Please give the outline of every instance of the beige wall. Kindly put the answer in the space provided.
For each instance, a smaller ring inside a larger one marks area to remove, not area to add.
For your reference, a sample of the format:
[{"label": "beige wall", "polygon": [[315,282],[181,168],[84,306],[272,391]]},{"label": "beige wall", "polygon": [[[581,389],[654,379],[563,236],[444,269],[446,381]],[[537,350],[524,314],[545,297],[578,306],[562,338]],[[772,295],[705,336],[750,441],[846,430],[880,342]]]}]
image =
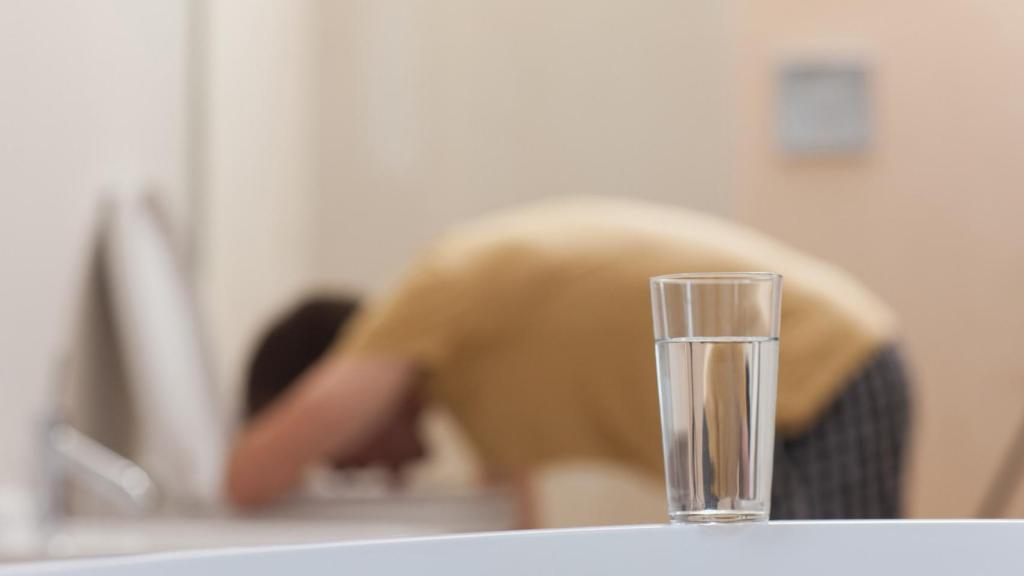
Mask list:
[{"label": "beige wall", "polygon": [[[1020,286],[1024,281],[1024,196],[1024,38],[1024,3],[995,0],[917,0],[900,2],[823,0],[749,1],[741,2],[737,86],[739,127],[737,209],[741,218],[806,249],[844,265],[884,296],[899,314],[918,385],[915,447],[909,495],[911,513],[927,516],[966,516],[974,514],[1016,424],[1024,415],[1024,356],[1016,344],[1024,326]],[[862,158],[795,159],[780,152],[773,138],[774,73],[782,55],[853,47],[874,61],[875,142]],[[1024,516],[1024,486],[1011,512]]]},{"label": "beige wall", "polygon": [[612,194],[638,196],[725,213],[731,208],[730,120],[727,83],[731,63],[728,3],[706,0],[687,1],[663,0],[633,4],[614,0],[526,1],[520,2],[464,0],[355,0],[324,3],[324,60],[323,189],[318,264],[327,280],[362,287],[379,287],[417,247],[446,226],[495,207],[555,194]]},{"label": "beige wall", "polygon": [[446,226],[495,207],[552,194],[581,193],[636,195],[726,213],[731,209],[731,117],[727,95],[730,60],[729,14],[722,3],[657,1],[638,11],[616,1],[539,2],[380,0],[302,0],[294,2],[218,0],[205,4],[207,20],[205,182],[200,285],[227,395],[236,392],[243,364],[259,328],[286,303],[305,290],[322,285],[375,289],[387,283],[416,249]]}]

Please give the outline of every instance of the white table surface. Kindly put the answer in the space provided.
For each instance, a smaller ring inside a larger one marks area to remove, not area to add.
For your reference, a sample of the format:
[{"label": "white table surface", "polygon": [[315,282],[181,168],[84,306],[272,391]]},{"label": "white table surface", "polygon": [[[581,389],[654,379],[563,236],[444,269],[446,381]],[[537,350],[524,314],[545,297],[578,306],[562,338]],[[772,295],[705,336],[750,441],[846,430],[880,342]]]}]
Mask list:
[{"label": "white table surface", "polygon": [[54,562],[0,568],[0,575],[30,574],[139,575],[243,575],[300,574],[304,576],[359,574],[439,574],[444,576],[534,574],[701,574],[714,575],[731,574],[755,576],[915,574],[1024,574],[1024,521],[864,521],[860,522],[779,522],[738,525],[647,526],[489,533],[440,537],[176,553],[82,561]]}]

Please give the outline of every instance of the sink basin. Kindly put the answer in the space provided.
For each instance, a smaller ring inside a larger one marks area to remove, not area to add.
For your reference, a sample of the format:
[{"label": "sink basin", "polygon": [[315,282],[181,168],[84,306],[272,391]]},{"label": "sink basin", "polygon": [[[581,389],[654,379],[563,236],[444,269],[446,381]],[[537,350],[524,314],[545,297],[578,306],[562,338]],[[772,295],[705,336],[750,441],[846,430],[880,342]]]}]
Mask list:
[{"label": "sink basin", "polygon": [[446,527],[413,524],[336,520],[220,519],[173,518],[125,519],[80,518],[68,521],[47,538],[37,542],[38,547],[31,556],[54,558],[131,554],[160,551],[341,541],[443,534],[449,532]]},{"label": "sink basin", "polygon": [[453,495],[394,494],[371,497],[328,499],[296,498],[273,508],[250,514],[227,513],[202,516],[164,516],[133,518],[101,516],[66,518],[54,529],[45,534],[25,528],[0,530],[0,562],[132,554],[166,551],[348,541],[511,529],[513,515],[510,499],[498,492],[483,492]]}]

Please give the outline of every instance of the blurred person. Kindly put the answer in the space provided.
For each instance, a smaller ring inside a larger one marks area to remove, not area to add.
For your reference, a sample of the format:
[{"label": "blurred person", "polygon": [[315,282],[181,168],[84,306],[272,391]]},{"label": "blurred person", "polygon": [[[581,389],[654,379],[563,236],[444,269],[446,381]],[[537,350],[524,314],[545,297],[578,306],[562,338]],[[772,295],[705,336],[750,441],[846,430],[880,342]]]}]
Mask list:
[{"label": "blurred person", "polygon": [[294,488],[309,465],[330,460],[339,468],[378,465],[397,472],[424,454],[416,424],[425,403],[440,405],[454,416],[475,448],[489,478],[511,482],[529,495],[529,475],[546,464],[567,459],[611,460],[663,477],[663,462],[648,278],[665,273],[768,270],[783,274],[785,282],[782,311],[772,518],[891,518],[900,514],[902,461],[908,422],[908,386],[888,309],[844,272],[744,227],[685,210],[623,200],[584,198],[549,201],[480,219],[447,232],[415,260],[394,290],[365,306],[343,299],[319,299],[302,305],[272,329],[254,356],[248,384],[249,423],[238,439],[229,463],[227,494],[234,503],[244,507],[265,504]]}]

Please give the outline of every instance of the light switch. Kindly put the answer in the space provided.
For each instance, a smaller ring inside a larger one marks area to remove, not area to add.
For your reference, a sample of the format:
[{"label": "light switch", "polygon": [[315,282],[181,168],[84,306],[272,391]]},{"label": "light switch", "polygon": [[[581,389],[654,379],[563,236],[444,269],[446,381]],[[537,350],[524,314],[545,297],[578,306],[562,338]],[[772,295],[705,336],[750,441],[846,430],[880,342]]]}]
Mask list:
[{"label": "light switch", "polygon": [[863,62],[851,60],[806,59],[785,64],[780,71],[779,85],[778,134],[781,145],[785,151],[802,154],[856,154],[865,151],[869,143],[871,114],[869,71]]}]

